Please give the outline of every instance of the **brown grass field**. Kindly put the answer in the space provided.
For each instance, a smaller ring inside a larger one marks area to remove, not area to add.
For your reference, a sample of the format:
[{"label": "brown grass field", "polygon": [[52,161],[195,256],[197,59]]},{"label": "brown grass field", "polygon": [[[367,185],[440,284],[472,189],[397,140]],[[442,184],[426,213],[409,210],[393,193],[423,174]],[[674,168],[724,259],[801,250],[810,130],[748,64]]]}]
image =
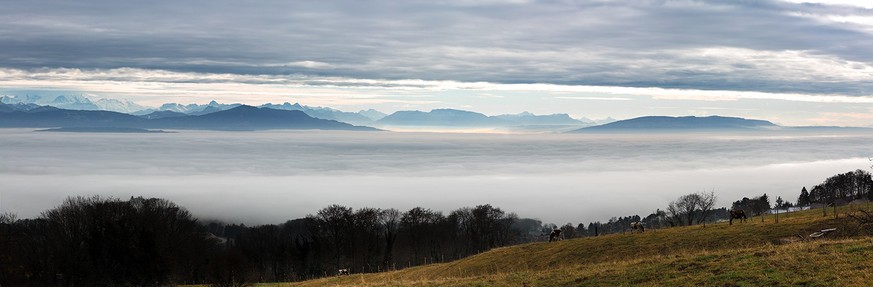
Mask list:
[{"label": "brown grass field", "polygon": [[[828,217],[823,217],[821,209],[781,214],[777,224],[773,215],[767,215],[762,224],[760,216],[751,218],[745,223],[722,223],[651,230],[641,233],[629,233],[572,239],[552,243],[540,242],[495,249],[484,253],[448,263],[433,264],[390,272],[333,277],[301,282],[264,284],[258,286],[572,286],[873,286],[873,237],[869,237],[857,221],[848,217],[858,206],[846,206],[839,209],[839,216],[835,219],[832,208],[828,210]],[[807,235],[825,228],[837,228],[837,231],[817,240],[810,240]]]}]

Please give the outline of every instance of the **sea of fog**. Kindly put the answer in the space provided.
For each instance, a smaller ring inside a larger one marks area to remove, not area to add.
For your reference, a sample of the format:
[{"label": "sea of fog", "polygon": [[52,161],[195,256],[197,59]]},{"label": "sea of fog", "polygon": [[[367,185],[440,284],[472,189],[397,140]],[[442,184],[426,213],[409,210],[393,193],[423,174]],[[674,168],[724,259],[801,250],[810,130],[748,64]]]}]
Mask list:
[{"label": "sea of fog", "polygon": [[69,133],[34,132],[28,129],[0,129],[0,212],[14,212],[21,218],[38,217],[40,212],[58,205],[68,196],[97,195],[125,198],[136,196],[167,198],[185,207],[198,217],[250,224],[277,223],[304,216],[333,203],[349,206],[408,209],[417,206],[448,212],[456,208],[487,203],[529,217],[558,224],[608,220],[611,216],[647,215],[681,195],[701,191],[715,191],[722,207],[739,198],[767,193],[773,199],[779,196],[794,202],[802,187],[815,185],[833,174],[870,167],[873,154],[873,133],[823,133],[623,135],[549,134],[526,135],[308,131],[227,132],[187,131],[157,134]]}]

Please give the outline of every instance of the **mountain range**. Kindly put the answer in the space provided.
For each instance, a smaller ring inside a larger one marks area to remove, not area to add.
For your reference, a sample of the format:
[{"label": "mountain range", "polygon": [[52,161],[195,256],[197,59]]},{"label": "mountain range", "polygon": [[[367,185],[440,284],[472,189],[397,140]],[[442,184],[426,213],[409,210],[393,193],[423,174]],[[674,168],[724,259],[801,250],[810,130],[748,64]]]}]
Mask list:
[{"label": "mountain range", "polygon": [[4,96],[0,97],[0,103],[7,104],[34,104],[42,106],[50,106],[63,109],[78,110],[96,110],[111,111],[125,113],[132,113],[146,109],[146,108],[130,101],[105,98],[98,98],[94,97],[90,98],[82,95],[61,95],[53,96],[31,95],[25,95],[23,96]]},{"label": "mountain range", "polygon": [[466,127],[501,126],[507,126],[513,123],[509,121],[495,117],[490,117],[480,113],[451,109],[434,109],[429,112],[415,111],[399,111],[389,115],[377,121],[376,124],[386,126],[443,126]]},{"label": "mountain range", "polygon": [[377,130],[369,127],[355,126],[337,121],[314,118],[300,111],[279,110],[242,105],[229,109],[202,115],[187,115],[169,114],[165,111],[139,116],[109,111],[77,110],[71,110],[45,106],[29,109],[21,109],[21,105],[0,104],[0,127],[26,127],[33,128],[56,127],[99,128],[181,129],[216,130],[250,130],[295,129],[350,130],[370,131]]},{"label": "mountain range", "polygon": [[196,129],[219,130],[258,130],[281,129],[311,129],[334,130],[356,130],[367,131],[378,130],[373,128],[353,125],[346,123],[312,117],[302,111],[290,110],[282,110],[267,108],[261,108],[244,105],[225,110],[197,116],[167,117],[149,121],[148,127],[152,128],[173,129]]},{"label": "mountain range", "polygon": [[509,121],[525,125],[592,125],[594,121],[585,121],[571,118],[568,114],[537,115],[527,112],[523,112],[518,114],[507,114],[495,116],[495,117]]},{"label": "mountain range", "polygon": [[[302,105],[298,103],[291,104],[286,102],[282,104],[275,104],[269,103],[258,106],[264,108],[293,111],[301,111],[312,117],[321,119],[338,121],[356,125],[370,125],[373,121],[385,116],[385,114],[374,110],[361,111],[356,113],[352,112],[347,112],[325,107],[314,107]],[[203,105],[197,104],[189,104],[185,105],[176,103],[166,103],[155,109],[146,109],[131,113],[135,115],[148,115],[157,112],[172,112],[190,115],[203,115],[215,112],[231,109],[243,105],[238,103],[228,104],[222,104],[213,100],[207,104]],[[168,114],[157,114],[153,116],[170,115]]]},{"label": "mountain range", "polygon": [[491,127],[495,128],[504,127],[529,126],[587,126],[592,124],[571,118],[568,114],[537,115],[527,112],[511,115],[488,116],[480,113],[468,111],[452,109],[434,109],[429,112],[417,111],[398,111],[379,120],[374,123],[377,126],[409,126],[432,127]]},{"label": "mountain range", "polygon": [[283,110],[292,110],[301,111],[313,117],[322,119],[339,121],[357,125],[371,125],[376,120],[380,119],[385,116],[385,114],[374,110],[361,111],[356,113],[352,112],[347,112],[325,107],[313,107],[301,105],[299,103],[291,104],[286,102],[282,104],[275,104],[269,103],[259,106],[262,107]]},{"label": "mountain range", "polygon": [[[549,131],[567,130],[572,128],[594,125],[594,121],[573,119],[568,114],[536,115],[528,112],[491,116],[475,112],[452,109],[437,109],[429,112],[415,111],[399,111],[390,115],[371,109],[354,112],[348,112],[326,107],[309,106],[287,102],[280,104],[267,103],[258,107],[290,111],[301,111],[314,118],[337,121],[362,126],[391,127],[425,127],[466,128],[471,127],[504,129],[509,128]],[[152,120],[189,115],[204,115],[227,110],[241,106],[241,103],[223,104],[213,100],[206,104],[190,104],[166,103],[156,108],[145,108],[133,102],[79,95],[60,95],[54,96],[27,95],[23,96],[0,96],[0,103],[11,104],[30,104],[38,106],[50,106],[66,110],[111,111],[130,114]]]},{"label": "mountain range", "polygon": [[374,127],[387,129],[404,128],[442,130],[481,128],[535,132],[621,132],[694,131],[719,130],[791,130],[806,131],[826,129],[851,129],[838,127],[781,127],[768,121],[720,116],[694,117],[647,116],[617,121],[610,119],[595,121],[584,118],[573,118],[566,114],[536,115],[528,112],[490,116],[477,112],[454,109],[435,109],[428,112],[413,110],[395,112],[389,115],[372,109],[355,112],[347,112],[327,107],[314,107],[302,105],[298,103],[264,104],[257,107],[236,103],[224,104],[212,101],[207,104],[188,104],[166,103],[155,109],[147,109],[132,102],[78,95],[41,96],[36,95],[0,97],[0,127],[78,127],[234,130],[305,129],[378,130]]}]

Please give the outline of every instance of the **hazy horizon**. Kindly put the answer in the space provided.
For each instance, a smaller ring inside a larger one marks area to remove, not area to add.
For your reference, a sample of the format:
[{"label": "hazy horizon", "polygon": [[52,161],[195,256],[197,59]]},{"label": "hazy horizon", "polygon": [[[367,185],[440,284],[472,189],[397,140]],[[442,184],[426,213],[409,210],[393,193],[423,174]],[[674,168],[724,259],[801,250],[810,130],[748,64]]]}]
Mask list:
[{"label": "hazy horizon", "polygon": [[873,134],[852,132],[823,135],[808,133],[593,135],[564,134],[520,135],[307,131],[224,132],[189,131],[167,134],[37,133],[27,129],[2,129],[0,139],[0,177],[5,187],[0,193],[0,209],[30,218],[61,203],[66,196],[160,197],[174,201],[201,218],[253,224],[276,223],[305,216],[334,203],[356,208],[367,207],[408,209],[419,206],[447,212],[462,207],[488,203],[523,216],[558,224],[609,220],[610,216],[647,215],[685,193],[714,190],[719,197],[718,206],[729,206],[731,201],[766,193],[774,200],[778,195],[793,203],[802,187],[812,187],[831,175],[857,169],[869,169],[869,144]]}]

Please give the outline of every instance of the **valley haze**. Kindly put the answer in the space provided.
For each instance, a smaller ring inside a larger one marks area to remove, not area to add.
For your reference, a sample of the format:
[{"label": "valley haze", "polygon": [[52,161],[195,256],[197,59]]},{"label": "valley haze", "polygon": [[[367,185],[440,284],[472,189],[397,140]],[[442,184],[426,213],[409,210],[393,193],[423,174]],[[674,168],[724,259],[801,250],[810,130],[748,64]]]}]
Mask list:
[{"label": "valley haze", "polygon": [[277,223],[316,212],[320,208],[335,203],[350,206],[407,209],[418,206],[444,211],[486,203],[552,223],[607,221],[611,216],[651,213],[679,195],[706,190],[716,190],[721,207],[740,197],[763,193],[792,200],[802,187],[814,185],[833,173],[867,167],[873,133],[853,131],[822,133],[792,132],[765,133],[731,132],[633,134],[464,134],[345,131],[269,131],[249,132],[189,131],[150,134],[104,133],[37,133],[30,129],[0,129],[0,181],[4,182],[0,208],[30,218],[72,196],[85,195],[163,197],[188,207],[196,216],[250,224]]}]

